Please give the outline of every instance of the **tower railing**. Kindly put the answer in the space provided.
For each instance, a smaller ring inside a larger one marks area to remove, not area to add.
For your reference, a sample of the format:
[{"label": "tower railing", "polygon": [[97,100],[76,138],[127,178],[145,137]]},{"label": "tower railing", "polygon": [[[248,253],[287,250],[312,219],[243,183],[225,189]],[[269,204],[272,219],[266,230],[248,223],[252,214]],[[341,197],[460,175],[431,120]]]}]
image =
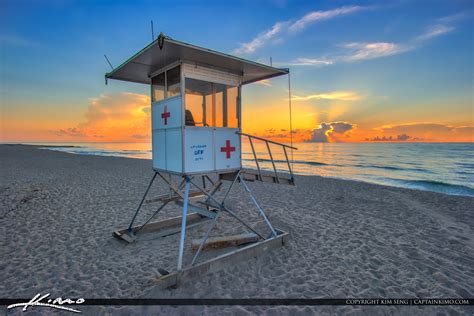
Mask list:
[{"label": "tower railing", "polygon": [[289,181],[291,185],[294,184],[294,177],[293,172],[290,161],[288,155],[287,149],[297,150],[297,148],[289,145],[277,142],[256,136],[247,133],[237,132],[237,134],[247,137],[249,141],[254,159],[256,164],[257,170],[257,180],[264,181],[264,174],[263,174],[259,163],[259,159],[255,150],[254,144],[253,140],[258,140],[264,142],[273,168],[274,178],[274,183],[280,183],[280,177],[278,173],[270,146],[270,144],[280,146],[283,150],[285,157],[288,170],[290,177],[290,179],[284,179]]}]

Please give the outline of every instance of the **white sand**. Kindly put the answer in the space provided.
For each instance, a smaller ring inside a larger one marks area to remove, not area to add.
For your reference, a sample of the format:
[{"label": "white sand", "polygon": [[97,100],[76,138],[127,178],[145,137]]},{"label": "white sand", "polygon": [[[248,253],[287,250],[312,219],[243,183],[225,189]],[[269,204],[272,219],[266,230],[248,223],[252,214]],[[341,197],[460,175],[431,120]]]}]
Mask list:
[{"label": "white sand", "polygon": [[[112,230],[126,227],[152,175],[151,162],[146,160],[76,155],[37,149],[30,146],[0,145],[0,224],[2,228],[0,270],[2,274],[0,297],[7,298],[32,297],[38,293],[50,293],[55,297],[122,298],[139,298],[152,294],[165,298],[287,298],[372,298],[376,297],[403,298],[427,297],[450,298],[474,297],[474,198],[456,196],[317,177],[297,177],[297,187],[257,183],[250,184],[274,225],[291,233],[291,242],[283,248],[258,258],[230,266],[223,270],[186,283],[174,290],[157,291],[152,286],[158,267],[173,269],[176,263],[178,236],[155,240],[150,235],[133,244],[126,245],[111,237]],[[341,313],[364,314],[446,314],[469,313],[474,309],[467,307],[341,307],[319,306],[281,307],[183,307],[81,307],[85,314],[108,313],[128,313],[215,314],[281,314],[296,315]],[[243,190],[239,188],[232,199],[236,207],[244,210],[242,214],[256,214]],[[228,230],[231,221],[223,221],[213,235]],[[142,221],[155,210],[151,204],[137,221]],[[163,193],[163,183],[159,181],[151,196]],[[161,215],[179,215],[179,209],[174,207]],[[196,236],[202,236],[203,228],[192,230]]]}]

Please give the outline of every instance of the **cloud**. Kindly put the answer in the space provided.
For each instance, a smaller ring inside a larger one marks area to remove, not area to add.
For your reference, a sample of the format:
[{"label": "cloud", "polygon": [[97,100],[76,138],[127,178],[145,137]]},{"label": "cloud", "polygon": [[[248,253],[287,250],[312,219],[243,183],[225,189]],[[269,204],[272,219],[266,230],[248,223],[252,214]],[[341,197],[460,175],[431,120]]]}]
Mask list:
[{"label": "cloud", "polygon": [[351,14],[368,8],[367,7],[355,6],[346,6],[338,8],[324,11],[311,11],[295,21],[278,21],[269,29],[260,33],[253,39],[249,42],[243,43],[237,48],[233,52],[238,55],[242,55],[254,53],[258,49],[264,46],[271,41],[278,42],[282,39],[277,37],[284,33],[288,36],[303,30],[309,25],[321,21],[331,19],[336,17]]},{"label": "cloud", "polygon": [[332,122],[334,123],[330,123],[332,130],[333,133],[343,134],[353,129],[355,125],[351,123],[345,122]]},{"label": "cloud", "polygon": [[131,141],[139,139],[146,139],[149,132],[150,124],[150,101],[148,96],[139,94],[129,93],[117,93],[113,94],[104,94],[97,98],[92,99],[89,106],[84,114],[86,120],[74,127],[51,132],[57,136],[89,139],[90,138],[102,138],[108,141]]},{"label": "cloud", "polygon": [[374,59],[398,54],[406,52],[414,48],[413,46],[388,42],[354,42],[338,45],[342,48],[342,52],[328,56],[325,56],[317,58],[298,58],[286,64],[292,66],[326,66],[344,62],[353,62]]},{"label": "cloud", "polygon": [[[280,129],[270,128],[271,129],[266,129],[260,132],[256,131],[252,133],[256,136],[280,142],[291,142],[291,136],[293,136],[293,142],[301,142],[306,141],[311,138],[312,133],[311,130],[305,129],[293,129],[290,134],[289,130],[284,128]],[[243,141],[247,141],[244,138]]]},{"label": "cloud", "polygon": [[319,100],[323,99],[328,100],[354,101],[361,99],[361,95],[360,97],[356,92],[348,91],[334,91],[332,92],[316,94],[305,96],[296,96],[292,97],[292,101],[296,101]]},{"label": "cloud", "polygon": [[405,141],[411,138],[409,135],[403,134],[401,135],[397,135],[397,140],[400,141]]},{"label": "cloud", "polygon": [[388,136],[390,137],[383,136],[381,137],[377,136],[371,139],[368,139],[367,137],[366,141],[373,141],[380,142],[389,141],[387,142],[394,141],[407,141],[411,139],[412,140],[419,140],[421,139],[413,138],[411,136],[404,134],[400,134],[402,135],[398,135],[394,138],[393,136]]},{"label": "cloud", "polygon": [[394,133],[415,132],[443,132],[447,132],[452,131],[453,127],[448,125],[433,123],[407,123],[409,124],[391,125],[385,125],[374,129],[386,133]]},{"label": "cloud", "polygon": [[295,66],[326,66],[344,62],[353,62],[367,60],[396,55],[417,49],[423,46],[428,41],[452,32],[456,29],[452,24],[468,16],[467,12],[453,15],[437,19],[435,24],[429,26],[420,34],[403,43],[388,42],[384,41],[376,42],[356,42],[337,45],[343,50],[325,56],[312,58],[304,57],[299,57],[285,64]]},{"label": "cloud", "polygon": [[68,128],[66,129],[61,129],[56,131],[52,131],[52,133],[58,136],[62,136],[81,137],[85,137],[86,135],[78,128]]},{"label": "cloud", "polygon": [[263,46],[269,41],[275,38],[283,29],[287,22],[276,22],[271,29],[261,33],[251,41],[247,43],[243,43],[240,47],[234,50],[234,53],[239,55],[252,53]]},{"label": "cloud", "polygon": [[289,63],[286,63],[286,65],[293,66],[315,66],[326,65],[330,65],[334,63],[334,61],[325,59],[320,59],[302,58],[298,58],[293,61]]},{"label": "cloud", "polygon": [[413,45],[400,44],[389,42],[354,42],[340,45],[338,46],[342,48],[342,53],[331,55],[333,56],[326,56],[314,59],[306,58],[298,58],[287,64],[294,66],[326,66],[344,62],[353,62],[367,60],[390,56],[403,53],[414,49]]},{"label": "cloud", "polygon": [[424,42],[432,39],[438,37],[448,34],[455,30],[457,28],[453,24],[459,21],[472,15],[472,11],[465,11],[467,12],[462,12],[448,16],[443,17],[436,20],[436,23],[427,27],[424,31],[412,40],[415,44],[412,45],[420,45]]},{"label": "cloud", "polygon": [[341,57],[340,59],[344,61],[354,61],[372,59],[393,55],[398,54],[404,52],[408,50],[408,48],[401,45],[395,43],[383,42],[377,42],[373,43],[353,43],[345,44],[344,47],[348,50],[352,52],[347,55]]},{"label": "cloud", "polygon": [[455,132],[462,133],[466,133],[470,134],[473,139],[474,137],[474,126],[460,126],[455,128]]},{"label": "cloud", "polygon": [[441,24],[437,24],[437,25],[430,26],[425,32],[416,37],[417,42],[418,41],[424,41],[452,32],[455,28],[456,27]]},{"label": "cloud", "polygon": [[474,10],[466,10],[468,11],[461,12],[451,15],[443,17],[438,19],[438,22],[441,23],[445,24],[454,23],[459,21],[473,16]]},{"label": "cloud", "polygon": [[[392,140],[396,140],[400,141],[407,140],[446,141],[474,141],[474,126],[458,126],[436,123],[407,123],[409,124],[387,125],[373,129],[384,134],[378,138],[383,141],[384,136],[387,140],[392,136]],[[411,135],[409,139],[398,139],[398,136],[402,136],[404,135]]]},{"label": "cloud", "polygon": [[338,141],[338,136],[348,136],[348,133],[354,129],[357,125],[347,122],[338,121],[340,122],[332,122],[326,123],[324,122],[320,124],[320,126],[312,130],[311,138],[308,142],[323,142]]},{"label": "cloud", "polygon": [[264,86],[271,87],[272,85],[269,79],[263,79],[265,80],[261,80],[254,83],[256,83]]},{"label": "cloud", "polygon": [[367,8],[359,6],[345,6],[338,8],[334,9],[325,11],[314,11],[307,14],[291,24],[289,27],[289,32],[294,32],[301,31],[309,25],[316,22],[333,18],[340,16],[350,14]]}]

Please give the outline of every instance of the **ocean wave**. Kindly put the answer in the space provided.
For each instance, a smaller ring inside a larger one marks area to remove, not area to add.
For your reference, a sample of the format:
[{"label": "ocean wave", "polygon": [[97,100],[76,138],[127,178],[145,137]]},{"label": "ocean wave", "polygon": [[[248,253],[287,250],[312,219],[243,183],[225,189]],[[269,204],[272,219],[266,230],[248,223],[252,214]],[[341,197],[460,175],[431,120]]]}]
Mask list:
[{"label": "ocean wave", "polygon": [[398,167],[389,166],[371,165],[365,165],[357,164],[352,166],[355,166],[353,167],[366,168],[373,168],[382,169],[391,170],[395,170],[399,171],[406,170],[406,169]]},{"label": "ocean wave", "polygon": [[[367,164],[368,165],[360,164],[330,164],[321,162],[309,161],[298,160],[294,160],[293,163],[295,164],[299,164],[315,166],[324,166],[347,167],[349,168],[354,167],[363,168],[374,169],[372,168],[378,169],[382,169],[394,171],[413,171],[425,173],[433,173],[430,171],[425,169],[417,168],[396,167],[394,166],[373,165]],[[259,158],[258,161],[261,162],[266,162],[271,163],[270,159]],[[287,160],[282,160],[274,159],[274,163],[287,163]],[[248,159],[244,158],[243,160],[253,162],[255,159]]]},{"label": "ocean wave", "polygon": [[[396,171],[412,171],[426,173],[433,173],[430,171],[425,169],[419,168],[402,167],[377,165],[363,164],[330,164],[321,162],[311,161],[298,160],[294,160],[293,163],[298,164],[316,166],[326,166],[345,167],[349,168],[353,167],[373,169],[373,168],[378,169],[382,169]],[[257,162],[271,163],[271,159],[259,158]],[[277,159],[272,160],[276,163],[287,163],[287,160]],[[242,160],[252,162],[256,160],[249,158],[243,158]]]},{"label": "ocean wave", "polygon": [[72,145],[40,145],[42,146],[37,148],[42,149],[48,149],[52,148],[56,149],[67,148],[85,148],[84,146]]},{"label": "ocean wave", "polygon": [[432,191],[454,195],[474,196],[474,189],[463,185],[453,184],[440,181],[426,180],[410,180],[394,179],[390,179],[390,180],[398,183],[403,185],[404,187]]},{"label": "ocean wave", "polygon": [[44,149],[48,150],[59,151],[74,154],[86,155],[109,156],[130,156],[145,155],[150,153],[152,151],[134,150],[123,150],[119,151],[99,150],[92,149],[86,150],[77,148],[76,150],[71,147],[43,147],[39,149]]},{"label": "ocean wave", "polygon": [[470,169],[474,169],[474,163],[467,163],[460,162],[456,163],[456,165],[466,168]]},{"label": "ocean wave", "polygon": [[412,171],[426,173],[433,173],[430,171],[425,169],[417,168],[398,167],[392,166],[372,165],[367,165],[355,164],[357,165],[353,165],[353,166],[361,168],[372,168],[389,170],[398,171]]},{"label": "ocean wave", "polygon": [[457,170],[453,172],[455,172],[455,173],[463,175],[474,175],[474,172],[459,170]]}]

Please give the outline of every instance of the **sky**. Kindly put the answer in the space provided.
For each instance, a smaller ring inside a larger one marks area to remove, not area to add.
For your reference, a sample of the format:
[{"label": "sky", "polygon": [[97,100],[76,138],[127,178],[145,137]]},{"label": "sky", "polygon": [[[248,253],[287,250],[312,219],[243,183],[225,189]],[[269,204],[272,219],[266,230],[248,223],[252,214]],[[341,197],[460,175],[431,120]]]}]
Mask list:
[{"label": "sky", "polygon": [[[472,1],[284,1],[103,1],[8,1],[0,0],[0,142],[150,142],[150,86],[111,80],[105,85],[104,74],[111,69],[104,58],[106,53],[113,66],[117,66],[151,42],[151,19],[154,24],[155,35],[161,32],[175,39],[267,64],[272,60],[273,66],[290,68],[293,141],[332,142],[474,142],[474,5]],[[284,76],[242,87],[242,125],[245,132],[286,142],[290,134],[288,78]]]}]

